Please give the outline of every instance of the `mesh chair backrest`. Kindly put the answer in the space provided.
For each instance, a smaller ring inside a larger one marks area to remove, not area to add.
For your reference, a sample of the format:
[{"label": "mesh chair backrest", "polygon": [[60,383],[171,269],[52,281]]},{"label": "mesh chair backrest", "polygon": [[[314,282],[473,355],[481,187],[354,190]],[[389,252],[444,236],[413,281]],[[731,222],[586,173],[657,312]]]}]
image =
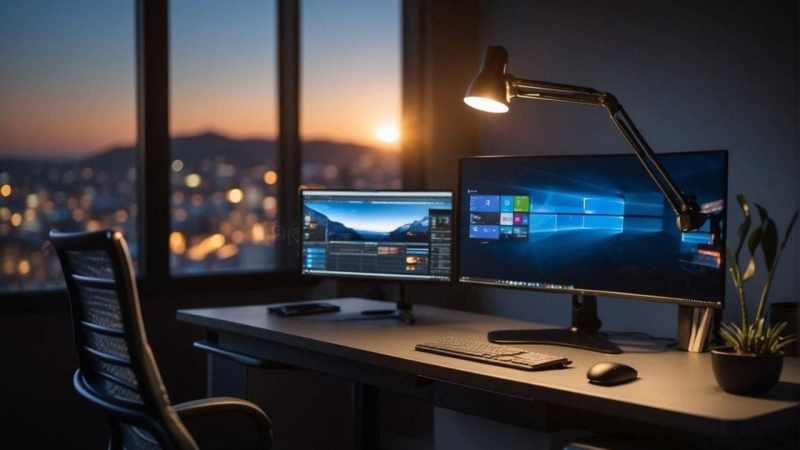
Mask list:
[{"label": "mesh chair backrest", "polygon": [[[66,234],[51,232],[50,236],[60,259],[70,299],[76,346],[78,353],[82,383],[90,393],[115,407],[106,409],[112,417],[112,422],[125,449],[160,450],[170,448],[197,448],[172,408],[146,337],[132,265],[125,241],[120,234],[110,231]],[[149,420],[131,420],[132,417],[144,417]],[[119,415],[120,410],[128,412]]]}]

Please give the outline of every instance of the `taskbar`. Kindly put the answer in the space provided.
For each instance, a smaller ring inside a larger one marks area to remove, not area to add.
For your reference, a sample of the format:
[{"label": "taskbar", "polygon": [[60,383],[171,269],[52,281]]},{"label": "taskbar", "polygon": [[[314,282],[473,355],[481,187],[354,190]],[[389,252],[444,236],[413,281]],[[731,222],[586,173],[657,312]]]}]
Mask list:
[{"label": "taskbar", "polygon": [[565,290],[575,290],[574,285],[564,285],[549,283],[530,282],[511,280],[492,279],[462,276],[460,279],[461,282],[465,282],[487,284],[497,286],[501,286],[525,288],[531,289],[554,290],[562,291]]},{"label": "taskbar", "polygon": [[450,277],[445,275],[420,275],[398,274],[388,274],[390,273],[381,274],[362,272],[341,271],[310,269],[304,268],[301,274],[316,276],[331,276],[377,278],[388,279],[411,280],[440,281],[450,282]]},{"label": "taskbar", "polygon": [[676,304],[695,307],[722,309],[723,304],[722,300],[706,300],[686,298],[661,296],[657,295],[628,292],[608,291],[576,288],[571,285],[564,285],[549,283],[527,282],[522,281],[493,279],[477,277],[462,276],[457,279],[463,283],[472,283],[498,287],[507,287],[528,289],[549,292],[558,292],[582,295],[591,295],[624,298],[640,300],[659,303],[665,303]]}]

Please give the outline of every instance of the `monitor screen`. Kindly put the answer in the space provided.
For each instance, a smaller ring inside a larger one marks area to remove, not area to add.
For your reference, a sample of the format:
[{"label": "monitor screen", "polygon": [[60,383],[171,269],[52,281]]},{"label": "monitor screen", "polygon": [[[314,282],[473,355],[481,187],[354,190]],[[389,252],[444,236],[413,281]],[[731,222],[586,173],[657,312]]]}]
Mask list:
[{"label": "monitor screen", "polygon": [[682,191],[693,195],[708,219],[700,229],[682,234],[676,225],[676,216],[634,155],[586,156],[484,157],[462,159],[460,176],[459,281],[519,288],[636,298],[720,307],[724,296],[725,263],[724,258],[727,181],[727,151],[658,154],[658,158]]},{"label": "monitor screen", "polygon": [[334,276],[376,277],[403,280],[449,281],[451,276],[452,208],[452,192],[356,191],[303,190],[302,195],[302,270],[304,274]]}]

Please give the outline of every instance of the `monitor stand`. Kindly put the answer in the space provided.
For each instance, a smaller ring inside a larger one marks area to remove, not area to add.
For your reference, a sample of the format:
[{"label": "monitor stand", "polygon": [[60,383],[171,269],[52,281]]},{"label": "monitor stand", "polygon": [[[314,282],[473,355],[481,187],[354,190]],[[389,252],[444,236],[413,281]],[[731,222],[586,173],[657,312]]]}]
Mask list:
[{"label": "monitor stand", "polygon": [[413,313],[413,305],[406,300],[406,291],[404,282],[399,282],[399,299],[396,304],[396,309],[364,310],[360,314],[366,318],[381,319],[394,319],[399,320],[409,325],[414,323],[415,319]]},{"label": "monitor stand", "polygon": [[597,314],[597,298],[593,296],[577,294],[572,297],[572,326],[568,329],[539,329],[517,330],[497,330],[488,332],[488,340],[493,343],[504,344],[541,344],[567,346],[604,353],[615,354],[623,353],[620,348],[599,332],[602,324]]}]

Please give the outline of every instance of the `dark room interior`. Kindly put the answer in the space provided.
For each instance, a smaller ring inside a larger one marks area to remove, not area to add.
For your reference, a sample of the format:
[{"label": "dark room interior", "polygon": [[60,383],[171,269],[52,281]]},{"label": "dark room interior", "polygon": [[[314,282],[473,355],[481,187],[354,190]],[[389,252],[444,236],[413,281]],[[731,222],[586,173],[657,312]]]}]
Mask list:
[{"label": "dark room interior", "polygon": [[3,448],[98,449],[530,449],[563,450],[728,449],[800,449],[800,329],[800,240],[794,227],[800,207],[800,6],[796,0],[597,0],[80,0],[6,0],[0,6],[0,330],[5,355],[0,385]]}]

